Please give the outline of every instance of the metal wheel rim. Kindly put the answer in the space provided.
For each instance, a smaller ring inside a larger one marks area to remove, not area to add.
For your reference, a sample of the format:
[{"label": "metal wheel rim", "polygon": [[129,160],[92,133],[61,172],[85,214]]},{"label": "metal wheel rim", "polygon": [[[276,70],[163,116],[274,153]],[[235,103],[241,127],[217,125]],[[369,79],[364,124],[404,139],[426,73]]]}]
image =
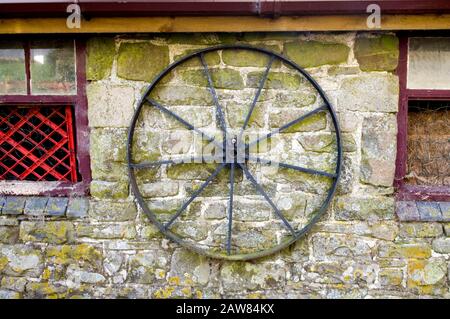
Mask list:
[{"label": "metal wheel rim", "polygon": [[[328,99],[325,93],[315,80],[302,68],[297,64],[280,54],[263,48],[255,47],[248,45],[219,45],[201,49],[185,56],[171,64],[158,74],[155,78],[149,85],[140,100],[137,108],[131,120],[130,126],[128,130],[127,153],[127,161],[128,171],[131,189],[140,207],[153,224],[168,238],[174,242],[197,253],[211,258],[236,261],[245,261],[264,257],[274,254],[288,247],[294,243],[308,232],[326,212],[336,191],[337,186],[340,178],[342,166],[342,145],[340,129],[336,114],[332,105]],[[262,53],[280,60],[293,68],[308,80],[323,100],[327,110],[331,117],[335,131],[337,150],[335,177],[334,177],[326,198],[312,219],[302,228],[296,231],[296,235],[289,238],[270,248],[251,253],[237,254],[232,255],[210,252],[184,240],[182,237],[168,229],[157,219],[155,215],[148,207],[139,189],[135,174],[135,169],[132,164],[132,146],[134,133],[139,116],[144,105],[147,101],[145,99],[165,75],[172,71],[173,69],[187,61],[209,52],[229,49],[245,50],[254,51]]]}]

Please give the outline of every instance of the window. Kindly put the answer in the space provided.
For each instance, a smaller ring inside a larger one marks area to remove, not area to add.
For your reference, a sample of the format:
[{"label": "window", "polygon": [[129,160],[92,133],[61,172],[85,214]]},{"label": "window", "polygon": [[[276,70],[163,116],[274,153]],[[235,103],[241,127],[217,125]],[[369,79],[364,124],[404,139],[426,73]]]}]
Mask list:
[{"label": "window", "polygon": [[405,36],[400,39],[400,60],[398,71],[400,82],[400,103],[398,117],[398,145],[396,178],[395,185],[398,190],[398,199],[403,200],[434,201],[450,201],[450,37],[409,37]]},{"label": "window", "polygon": [[83,42],[71,39],[31,40],[21,41],[0,39],[0,194],[23,194],[26,188],[26,195],[83,195],[87,192],[90,179],[87,127],[87,105],[85,87],[85,46]]}]

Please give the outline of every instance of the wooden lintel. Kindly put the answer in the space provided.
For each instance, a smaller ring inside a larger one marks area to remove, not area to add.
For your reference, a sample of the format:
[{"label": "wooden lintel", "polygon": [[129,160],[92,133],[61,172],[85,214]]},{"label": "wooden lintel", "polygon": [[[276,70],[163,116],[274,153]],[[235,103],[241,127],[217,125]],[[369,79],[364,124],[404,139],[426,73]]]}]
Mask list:
[{"label": "wooden lintel", "polygon": [[[367,16],[337,16],[315,16],[281,17],[273,19],[254,17],[226,17],[222,16],[218,17],[127,17],[93,18],[89,20],[82,20],[80,28],[69,29],[66,25],[66,20],[62,18],[4,19],[0,19],[0,34],[59,34],[63,33],[72,34],[105,33],[154,33],[177,32],[268,32],[273,31],[277,32],[290,31],[349,31],[372,30],[367,25]],[[450,15],[439,15],[430,14],[426,15],[383,15],[380,30],[443,30],[450,29]]]}]

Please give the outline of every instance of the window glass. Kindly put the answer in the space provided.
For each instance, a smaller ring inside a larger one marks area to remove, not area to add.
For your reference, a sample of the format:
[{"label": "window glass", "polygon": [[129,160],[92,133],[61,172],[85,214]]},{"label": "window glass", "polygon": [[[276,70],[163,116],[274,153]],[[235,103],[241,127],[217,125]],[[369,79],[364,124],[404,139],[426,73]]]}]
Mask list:
[{"label": "window glass", "polygon": [[76,90],[74,41],[69,40],[67,41],[36,41],[31,43],[31,94],[74,94]]},{"label": "window glass", "polygon": [[407,85],[409,89],[450,89],[450,38],[409,38],[408,70]]},{"label": "window glass", "polygon": [[0,94],[27,94],[26,82],[25,59],[24,49],[22,43],[8,42],[0,42]]}]

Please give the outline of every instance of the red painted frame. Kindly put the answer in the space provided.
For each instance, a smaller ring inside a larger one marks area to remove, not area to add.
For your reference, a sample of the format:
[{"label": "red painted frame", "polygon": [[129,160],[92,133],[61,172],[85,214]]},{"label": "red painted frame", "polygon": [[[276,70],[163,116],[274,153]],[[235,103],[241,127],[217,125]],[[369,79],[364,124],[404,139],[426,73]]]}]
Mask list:
[{"label": "red painted frame", "polygon": [[[399,64],[397,68],[397,74],[399,77],[400,90],[399,101],[399,111],[397,115],[398,130],[397,141],[397,149],[396,168],[394,184],[397,190],[396,196],[398,200],[442,201],[450,201],[450,187],[442,186],[409,185],[405,183],[404,179],[407,172],[407,140],[408,134],[407,130],[408,126],[408,102],[412,100],[450,100],[450,90],[427,90],[407,89],[407,82],[408,52],[408,41],[410,37],[417,36],[424,36],[423,34],[405,33],[400,33],[399,36]],[[425,36],[449,36],[450,34],[438,35],[428,34]]]},{"label": "red painted frame", "polygon": [[66,182],[49,182],[3,181],[0,182],[0,194],[8,195],[12,194],[17,195],[21,195],[20,189],[33,182],[33,186],[42,185],[42,187],[34,187],[35,191],[25,193],[31,195],[62,196],[79,196],[88,195],[91,178],[89,147],[89,134],[87,104],[86,87],[86,42],[82,39],[73,39],[75,44],[76,70],[76,82],[77,92],[73,95],[30,95],[30,78],[29,53],[25,39],[25,46],[27,83],[27,95],[4,95],[0,96],[0,105],[17,105],[24,104],[37,105],[41,104],[50,105],[59,105],[64,104],[72,105],[74,110],[76,153],[78,167],[78,171],[81,176],[81,181],[76,183]]}]

